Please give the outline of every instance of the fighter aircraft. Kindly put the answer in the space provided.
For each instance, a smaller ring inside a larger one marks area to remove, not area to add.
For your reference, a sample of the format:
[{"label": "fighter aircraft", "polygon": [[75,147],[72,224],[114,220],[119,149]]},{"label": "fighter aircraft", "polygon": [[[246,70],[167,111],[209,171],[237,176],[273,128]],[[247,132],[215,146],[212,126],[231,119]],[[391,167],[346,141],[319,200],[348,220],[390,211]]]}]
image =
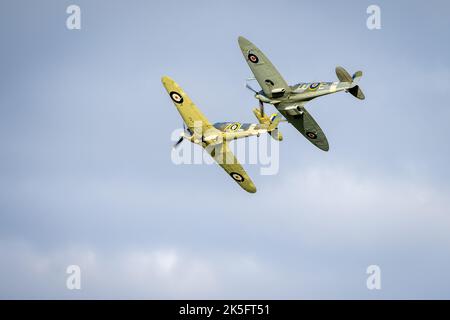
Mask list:
[{"label": "fighter aircraft", "polygon": [[191,142],[202,146],[221,167],[245,190],[251,193],[256,192],[256,187],[250,178],[229,148],[229,141],[252,136],[258,136],[263,133],[268,133],[278,140],[278,125],[281,118],[276,113],[270,117],[264,116],[259,118],[260,124],[254,124],[235,122],[224,122],[212,124],[207,119],[175,81],[166,76],[161,78],[163,84],[184,122],[184,132],[174,146],[176,148],[183,140],[187,140]]},{"label": "fighter aircraft", "polygon": [[302,135],[319,148],[325,151],[329,151],[329,145],[325,135],[317,123],[305,108],[305,104],[314,98],[333,93],[344,91],[348,92],[357,98],[362,100],[366,98],[358,84],[363,72],[357,71],[352,77],[343,67],[336,67],[336,72],[339,82],[324,82],[302,83],[290,86],[286,82],[264,53],[248,40],[241,36],[238,40],[240,48],[249,66],[262,90],[258,92],[252,88],[247,83],[247,87],[255,93],[255,98],[259,100],[260,110],[253,111],[259,120],[259,116],[264,117],[264,103],[272,104]]}]

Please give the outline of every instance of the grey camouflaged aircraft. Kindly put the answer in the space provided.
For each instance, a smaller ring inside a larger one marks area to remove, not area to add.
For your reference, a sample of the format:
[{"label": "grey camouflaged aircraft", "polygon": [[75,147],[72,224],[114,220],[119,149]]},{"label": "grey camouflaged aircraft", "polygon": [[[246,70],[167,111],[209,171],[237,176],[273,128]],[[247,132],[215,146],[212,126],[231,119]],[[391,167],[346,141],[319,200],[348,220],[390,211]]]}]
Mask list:
[{"label": "grey camouflaged aircraft", "polygon": [[[325,151],[329,151],[329,145],[326,137],[318,124],[304,107],[306,103],[315,98],[337,92],[344,91],[348,92],[357,98],[362,100],[366,98],[358,85],[358,82],[362,76],[362,71],[357,71],[352,77],[343,67],[336,67],[336,74],[339,80],[338,82],[324,82],[302,83],[291,86],[289,86],[274,66],[261,50],[248,40],[241,36],[238,40],[240,48],[249,66],[262,90],[258,92],[252,88],[247,83],[247,87],[255,93],[255,98],[259,100],[260,109],[254,109],[253,111],[258,119],[265,117],[264,112],[264,103],[272,104],[286,119],[290,123],[306,138],[317,147]],[[279,140],[281,140],[281,133],[278,133]]]},{"label": "grey camouflaged aircraft", "polygon": [[278,124],[281,118],[274,114],[269,118],[268,116],[260,117],[260,124],[254,124],[235,122],[224,122],[212,124],[208,120],[176,82],[165,75],[162,79],[163,85],[168,93],[184,122],[184,132],[174,146],[176,148],[183,140],[187,140],[191,142],[202,146],[221,167],[246,191],[252,193],[256,192],[256,187],[248,175],[232,153],[228,145],[229,141],[252,136],[258,136],[263,133],[269,133],[273,138],[278,138]]}]

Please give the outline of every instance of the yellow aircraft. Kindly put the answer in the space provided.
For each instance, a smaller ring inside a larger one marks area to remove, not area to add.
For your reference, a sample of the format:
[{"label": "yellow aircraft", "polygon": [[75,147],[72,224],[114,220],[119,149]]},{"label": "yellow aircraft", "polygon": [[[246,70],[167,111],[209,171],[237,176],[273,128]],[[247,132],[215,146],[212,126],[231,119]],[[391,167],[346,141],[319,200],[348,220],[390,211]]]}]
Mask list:
[{"label": "yellow aircraft", "polygon": [[246,191],[252,193],[256,193],[256,187],[250,178],[229,148],[229,141],[252,136],[258,136],[262,133],[269,133],[275,140],[281,140],[281,135],[279,135],[277,128],[281,118],[274,113],[271,117],[263,116],[258,117],[260,124],[253,124],[234,122],[226,122],[211,124],[208,120],[176,82],[169,77],[166,76],[161,78],[164,86],[187,127],[179,139],[173,147],[176,147],[185,139],[193,143],[201,145],[222,168]]}]

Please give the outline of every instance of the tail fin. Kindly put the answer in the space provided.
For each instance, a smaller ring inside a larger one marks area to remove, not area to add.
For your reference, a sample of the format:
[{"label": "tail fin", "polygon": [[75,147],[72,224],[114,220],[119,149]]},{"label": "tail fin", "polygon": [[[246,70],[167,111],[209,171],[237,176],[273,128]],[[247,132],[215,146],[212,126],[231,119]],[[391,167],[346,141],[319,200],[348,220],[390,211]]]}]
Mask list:
[{"label": "tail fin", "polygon": [[[365,95],[364,94],[359,86],[360,85],[355,85],[354,87],[348,90],[352,95],[361,100],[363,100],[365,99]],[[362,76],[363,75],[362,71],[356,71],[352,77],[353,81],[353,84],[357,84]]]},{"label": "tail fin", "polygon": [[358,71],[353,74],[353,76],[349,76],[351,75],[342,67],[338,66],[337,68],[336,66],[336,74],[338,78],[341,82],[349,82],[353,85],[349,90],[348,88],[348,92],[357,98],[361,100],[365,100],[365,96],[361,89],[357,84],[362,76],[362,71]]},{"label": "tail fin", "polygon": [[261,115],[260,109],[254,107],[253,112],[258,120],[259,123],[262,124],[268,125],[268,132],[270,133],[271,137],[278,141],[282,141],[283,137],[281,133],[278,129],[278,125],[281,120],[280,116],[277,117],[277,114],[273,114],[270,118],[266,115]]},{"label": "tail fin", "polygon": [[354,83],[358,83],[363,74],[362,71],[357,71],[357,73],[356,71],[352,77]]},{"label": "tail fin", "polygon": [[269,123],[268,131],[272,138],[278,141],[282,141],[283,139],[283,137],[278,128],[278,126],[282,118],[278,115],[276,114],[272,114],[270,118],[270,125]]},{"label": "tail fin", "polygon": [[272,114],[270,118],[270,123],[268,129],[268,131],[272,131],[276,129],[277,128],[279,123],[281,119],[282,118],[276,115],[278,114]]}]

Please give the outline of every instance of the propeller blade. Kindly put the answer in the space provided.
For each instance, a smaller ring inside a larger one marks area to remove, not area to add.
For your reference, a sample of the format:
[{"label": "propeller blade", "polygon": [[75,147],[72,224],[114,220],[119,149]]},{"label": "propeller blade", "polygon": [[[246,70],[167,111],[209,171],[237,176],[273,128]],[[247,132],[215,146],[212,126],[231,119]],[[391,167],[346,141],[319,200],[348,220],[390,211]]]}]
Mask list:
[{"label": "propeller blade", "polygon": [[264,103],[261,101],[259,101],[260,112],[262,117],[264,117]]},{"label": "propeller blade", "polygon": [[255,93],[255,94],[259,93],[254,89],[247,83],[246,84],[246,88]]},{"label": "propeller blade", "polygon": [[184,139],[184,138],[182,135],[179,140],[174,144],[173,148],[176,149],[179,145]]}]

